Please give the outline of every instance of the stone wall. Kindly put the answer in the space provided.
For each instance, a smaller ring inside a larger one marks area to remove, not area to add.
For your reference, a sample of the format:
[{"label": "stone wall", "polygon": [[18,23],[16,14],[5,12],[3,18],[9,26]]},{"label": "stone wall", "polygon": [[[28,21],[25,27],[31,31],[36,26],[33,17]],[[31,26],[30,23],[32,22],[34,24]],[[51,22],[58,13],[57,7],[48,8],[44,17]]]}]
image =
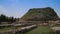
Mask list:
[{"label": "stone wall", "polygon": [[20,29],[12,30],[10,31],[0,32],[0,34],[23,34],[37,27],[36,25],[33,25],[29,26],[23,27]]}]

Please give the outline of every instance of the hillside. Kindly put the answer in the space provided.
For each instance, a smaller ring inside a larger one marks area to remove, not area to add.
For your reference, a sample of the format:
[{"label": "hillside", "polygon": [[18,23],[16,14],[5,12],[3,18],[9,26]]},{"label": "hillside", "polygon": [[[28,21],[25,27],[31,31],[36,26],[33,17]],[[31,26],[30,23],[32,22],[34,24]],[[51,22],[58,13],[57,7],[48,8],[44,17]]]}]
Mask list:
[{"label": "hillside", "polygon": [[20,19],[27,21],[43,21],[48,20],[46,21],[51,20],[56,20],[58,17],[55,11],[53,11],[55,10],[49,7],[45,7],[47,8],[37,8],[29,9],[29,11]]}]

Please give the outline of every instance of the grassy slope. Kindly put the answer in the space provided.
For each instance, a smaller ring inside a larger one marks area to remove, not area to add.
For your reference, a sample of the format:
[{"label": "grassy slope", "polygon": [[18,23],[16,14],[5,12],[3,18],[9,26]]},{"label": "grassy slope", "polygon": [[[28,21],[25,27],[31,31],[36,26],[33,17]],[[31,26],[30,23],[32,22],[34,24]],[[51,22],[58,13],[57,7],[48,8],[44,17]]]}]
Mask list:
[{"label": "grassy slope", "polygon": [[56,18],[54,19],[58,18],[57,14],[56,13],[52,8],[48,7],[46,8],[37,8],[29,9],[29,10],[21,19],[25,20],[29,19],[29,17],[33,16],[31,17],[38,16],[39,16],[40,19],[40,16],[44,18],[45,16],[47,20],[48,18],[48,21],[50,17],[50,19],[54,18],[52,19]]},{"label": "grassy slope", "polygon": [[0,32],[10,31],[8,30],[14,30],[22,28],[20,27],[4,27],[6,28],[2,28],[1,27]]},{"label": "grassy slope", "polygon": [[31,31],[26,33],[27,34],[52,34],[53,33],[51,29],[49,28],[51,27],[45,26],[39,26],[39,27]]}]

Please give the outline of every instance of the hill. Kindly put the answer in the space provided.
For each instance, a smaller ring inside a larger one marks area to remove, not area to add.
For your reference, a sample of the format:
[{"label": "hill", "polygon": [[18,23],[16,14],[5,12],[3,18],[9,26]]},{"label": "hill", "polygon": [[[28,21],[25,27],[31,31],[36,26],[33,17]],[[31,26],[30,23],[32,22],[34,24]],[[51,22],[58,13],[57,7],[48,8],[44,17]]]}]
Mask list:
[{"label": "hill", "polygon": [[55,11],[53,11],[55,10],[49,7],[45,7],[47,8],[37,8],[29,9],[29,11],[20,19],[27,21],[45,21],[48,20],[46,21],[53,20],[57,20],[58,17]]}]

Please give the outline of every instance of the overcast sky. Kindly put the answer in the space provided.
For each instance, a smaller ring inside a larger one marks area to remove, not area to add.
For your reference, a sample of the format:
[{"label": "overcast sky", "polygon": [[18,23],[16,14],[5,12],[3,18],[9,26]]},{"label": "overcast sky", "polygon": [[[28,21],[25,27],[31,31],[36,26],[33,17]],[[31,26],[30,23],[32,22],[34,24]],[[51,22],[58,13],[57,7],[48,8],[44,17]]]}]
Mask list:
[{"label": "overcast sky", "polygon": [[52,7],[60,17],[60,0],[0,0],[0,14],[4,14],[8,16],[21,17],[31,8],[41,8],[48,7]]}]

